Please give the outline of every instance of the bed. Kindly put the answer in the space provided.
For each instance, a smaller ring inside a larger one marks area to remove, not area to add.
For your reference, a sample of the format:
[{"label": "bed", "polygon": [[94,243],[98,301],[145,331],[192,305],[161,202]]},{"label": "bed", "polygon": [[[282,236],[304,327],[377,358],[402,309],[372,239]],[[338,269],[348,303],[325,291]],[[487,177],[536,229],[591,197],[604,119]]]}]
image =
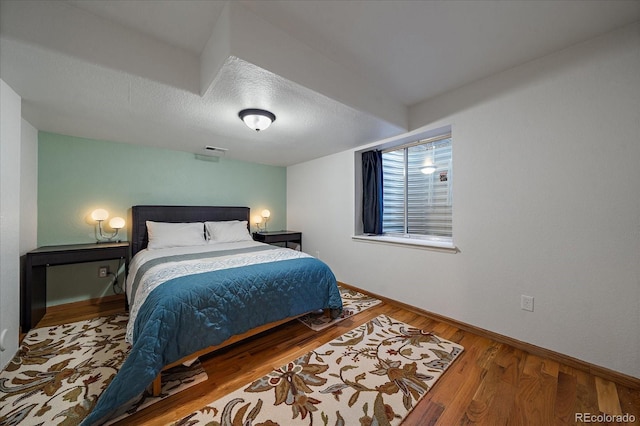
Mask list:
[{"label": "bed", "polygon": [[160,375],[162,370],[264,331],[309,312],[323,310],[335,317],[342,311],[342,303],[334,275],[324,263],[302,252],[251,241],[248,227],[250,212],[246,207],[186,206],[134,206],[131,210],[131,244],[132,256],[126,284],[130,315],[126,339],[132,344],[129,355],[83,424],[100,424],[118,412],[120,407],[140,394],[149,386],[159,391]]}]

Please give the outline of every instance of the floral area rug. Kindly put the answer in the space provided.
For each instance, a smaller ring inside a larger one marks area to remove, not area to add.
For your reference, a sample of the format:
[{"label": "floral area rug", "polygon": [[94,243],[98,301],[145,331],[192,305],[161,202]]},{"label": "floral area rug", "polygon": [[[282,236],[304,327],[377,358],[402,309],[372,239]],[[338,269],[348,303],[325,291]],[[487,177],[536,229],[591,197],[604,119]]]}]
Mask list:
[{"label": "floral area rug", "polygon": [[[18,353],[0,374],[0,425],[78,425],[94,407],[100,395],[118,371],[128,353],[129,346],[124,340],[128,315],[113,315],[68,324],[32,329],[25,338]],[[163,375],[163,384],[160,397],[155,398],[145,393],[126,407],[120,417],[124,417],[185,388],[205,380],[208,376],[197,361],[189,368],[179,366]]]},{"label": "floral area rug", "polygon": [[271,425],[313,424],[324,425],[397,425],[403,420],[463,350],[462,346],[388,317],[382,315],[287,364],[263,377],[183,418],[173,425]]},{"label": "floral area rug", "polygon": [[353,290],[342,287],[338,287],[340,292],[343,304],[343,312],[338,318],[332,319],[328,317],[321,311],[304,315],[297,319],[315,331],[320,331],[365,310],[381,303],[381,300],[375,298]]}]

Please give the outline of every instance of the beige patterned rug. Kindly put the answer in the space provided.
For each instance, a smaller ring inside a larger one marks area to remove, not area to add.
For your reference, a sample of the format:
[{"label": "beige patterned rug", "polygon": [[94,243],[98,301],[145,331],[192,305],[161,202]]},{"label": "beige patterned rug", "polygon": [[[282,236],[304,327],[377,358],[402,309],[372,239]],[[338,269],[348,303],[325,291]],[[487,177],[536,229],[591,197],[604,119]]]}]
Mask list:
[{"label": "beige patterned rug", "polygon": [[[0,374],[0,425],[78,425],[94,407],[99,396],[118,371],[127,355],[129,346],[124,340],[128,315],[113,315],[56,326],[32,329],[25,338],[18,353]],[[155,398],[145,393],[126,407],[120,419],[181,390],[207,379],[207,375],[198,361],[189,368],[178,367],[163,375],[163,384],[160,397]]]},{"label": "beige patterned rug", "polygon": [[183,418],[173,425],[267,425],[271,426],[300,424],[311,425],[397,425],[403,420],[463,350],[462,346],[382,315],[318,348],[222,398]]},{"label": "beige patterned rug", "polygon": [[307,314],[297,319],[315,331],[322,330],[365,310],[381,303],[381,300],[375,298],[353,290],[342,287],[338,287],[340,292],[343,304],[343,312],[337,319],[331,319],[322,312]]}]

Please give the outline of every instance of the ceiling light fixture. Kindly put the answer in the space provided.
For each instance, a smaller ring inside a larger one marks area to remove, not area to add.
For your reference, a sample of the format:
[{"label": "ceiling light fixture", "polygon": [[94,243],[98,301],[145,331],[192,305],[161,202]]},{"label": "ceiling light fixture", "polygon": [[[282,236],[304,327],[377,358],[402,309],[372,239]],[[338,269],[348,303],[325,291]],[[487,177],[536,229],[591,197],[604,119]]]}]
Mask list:
[{"label": "ceiling light fixture", "polygon": [[240,111],[238,115],[248,127],[258,132],[267,129],[277,117],[274,114],[268,111],[260,109],[245,109]]}]

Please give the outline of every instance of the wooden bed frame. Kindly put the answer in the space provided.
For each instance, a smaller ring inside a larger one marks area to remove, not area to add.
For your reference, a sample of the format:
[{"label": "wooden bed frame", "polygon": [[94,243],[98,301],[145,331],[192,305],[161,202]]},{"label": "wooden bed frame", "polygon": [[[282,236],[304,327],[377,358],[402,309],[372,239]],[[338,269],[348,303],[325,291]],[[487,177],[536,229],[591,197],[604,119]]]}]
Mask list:
[{"label": "wooden bed frame", "polygon": [[[141,205],[132,207],[131,212],[132,233],[131,240],[132,258],[137,252],[146,248],[148,243],[148,235],[145,221],[168,222],[178,223],[187,222],[225,221],[234,220],[247,221],[248,231],[250,224],[250,209],[246,207],[204,206],[180,206]],[[250,330],[242,334],[233,336],[220,344],[203,349],[165,366],[163,371],[237,342],[285,323],[298,317],[290,317],[278,321],[266,324]],[[152,394],[157,397],[161,391],[161,372],[152,383]],[[326,315],[330,315],[329,310],[325,310]]]}]

